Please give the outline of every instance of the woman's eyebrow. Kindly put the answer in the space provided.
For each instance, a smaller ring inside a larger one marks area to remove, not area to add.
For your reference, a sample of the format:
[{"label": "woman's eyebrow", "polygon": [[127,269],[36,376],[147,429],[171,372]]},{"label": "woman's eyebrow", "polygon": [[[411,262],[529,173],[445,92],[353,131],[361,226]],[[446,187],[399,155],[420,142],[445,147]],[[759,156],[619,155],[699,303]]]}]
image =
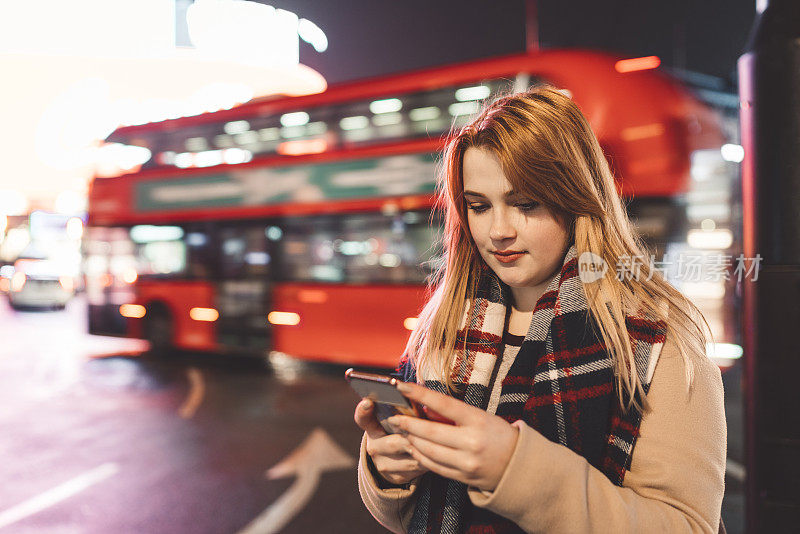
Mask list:
[{"label": "woman's eyebrow", "polygon": [[[464,190],[464,193],[463,191],[464,196],[473,196],[477,197],[486,198],[486,196],[480,193],[469,190]],[[509,198],[516,196],[518,194],[514,191],[507,191],[504,195],[504,197]]]}]

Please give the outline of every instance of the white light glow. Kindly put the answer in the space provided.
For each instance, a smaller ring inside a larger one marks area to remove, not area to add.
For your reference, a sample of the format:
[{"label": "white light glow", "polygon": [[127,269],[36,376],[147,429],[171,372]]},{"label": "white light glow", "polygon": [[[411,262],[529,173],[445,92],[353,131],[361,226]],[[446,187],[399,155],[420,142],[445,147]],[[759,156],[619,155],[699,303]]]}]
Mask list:
[{"label": "white light glow", "polygon": [[338,244],[339,252],[344,255],[352,256],[366,254],[372,252],[372,247],[368,242],[356,241],[344,241]]},{"label": "white light glow", "polygon": [[280,138],[280,129],[276,127],[269,127],[271,128],[266,128],[258,130],[260,140],[265,141],[271,141],[276,140]]},{"label": "white light glow", "polygon": [[703,230],[693,229],[688,232],[687,241],[690,247],[697,249],[726,249],[730,247],[733,242],[733,235],[731,231],[727,229],[707,230]]},{"label": "white light glow", "polygon": [[55,210],[59,213],[69,215],[80,214],[86,210],[86,195],[87,194],[69,190],[65,190],[58,194],[55,201]]},{"label": "white light glow", "polygon": [[483,99],[489,96],[491,91],[489,87],[484,85],[478,85],[480,86],[467,87],[456,90],[455,95],[456,100],[460,102],[479,100]]},{"label": "white light glow", "polygon": [[413,121],[423,121],[432,120],[440,117],[441,113],[440,108],[436,107],[425,107],[421,108],[412,109],[409,113],[409,118]]},{"label": "white light glow", "polygon": [[[251,33],[239,21],[247,18],[240,5],[253,2],[195,2],[191,9],[220,4],[218,11],[227,12],[225,19],[218,19],[216,40],[227,41],[230,33],[237,34],[234,55],[207,48],[175,47],[175,0],[79,0],[70,3],[51,0],[17,0],[4,2],[0,24],[0,64],[5,78],[14,82],[6,85],[4,103],[0,103],[0,115],[8,135],[3,147],[16,158],[5,158],[0,173],[14,178],[21,191],[42,207],[52,210],[55,193],[63,188],[80,189],[91,176],[113,176],[126,169],[116,166],[116,173],[97,169],[110,169],[106,162],[96,162],[97,144],[119,125],[132,125],[229,108],[258,96],[277,94],[296,95],[322,91],[326,84],[319,74],[297,62],[299,21],[295,15],[261,6],[272,12],[270,26]],[[257,46],[276,35],[275,29],[288,38],[274,37],[294,45],[288,57],[271,63],[267,60],[279,50]],[[209,136],[207,146],[192,145],[186,152],[230,148],[234,145],[213,144]],[[314,24],[304,23],[307,39],[321,47],[319,35],[313,37]],[[126,168],[133,171],[138,163],[125,164]]]},{"label": "white light glow", "polygon": [[364,116],[352,116],[341,119],[339,125],[342,130],[354,130],[366,128],[369,124],[368,118]]},{"label": "white light glow", "polygon": [[5,215],[23,215],[27,214],[29,207],[29,201],[25,195],[19,191],[13,190],[0,190],[0,214]]},{"label": "white light glow", "polygon": [[233,136],[237,144],[242,145],[250,145],[255,144],[259,142],[259,135],[257,132],[250,130],[237,134]]},{"label": "white light glow", "polygon": [[203,151],[195,154],[195,165],[198,167],[207,167],[219,165],[223,163],[223,150],[213,150],[211,151]]},{"label": "white light glow", "polygon": [[724,160],[731,162],[739,163],[743,161],[744,157],[744,150],[741,145],[733,144],[726,144],[721,147],[721,154]]},{"label": "white light glow", "polygon": [[280,118],[281,125],[285,127],[300,126],[307,124],[309,121],[309,117],[308,113],[300,111],[302,112],[295,112],[283,114]]},{"label": "white light glow", "polygon": [[258,251],[253,251],[245,254],[244,260],[246,264],[253,265],[268,265],[271,259],[270,255],[266,252]]},{"label": "white light glow", "polygon": [[695,221],[710,218],[716,220],[727,220],[731,214],[730,206],[726,204],[717,203],[713,204],[699,204],[687,206],[687,217],[691,220]]},{"label": "white light glow", "polygon": [[[4,23],[0,32],[0,51],[16,53],[66,55],[89,55],[97,53],[97,43],[103,43],[103,52],[107,54],[157,54],[173,49],[175,41],[175,26],[174,3],[161,0],[110,1],[106,0],[81,0],[77,2],[60,2],[49,0],[26,0],[11,2],[3,2],[3,15]],[[31,31],[31,21],[35,21],[35,31]]]},{"label": "white light glow", "polygon": [[248,162],[252,160],[252,153],[248,150],[237,148],[230,148],[222,151],[223,159],[224,163],[229,164],[237,164],[244,163]]},{"label": "white light glow", "polygon": [[743,349],[740,345],[728,343],[707,343],[706,350],[707,355],[712,358],[729,359],[738,359],[742,357],[743,353]]},{"label": "white light glow", "polygon": [[689,299],[701,299],[718,300],[723,298],[725,294],[725,286],[723,281],[701,281],[699,282],[685,282],[681,283],[681,290]]},{"label": "white light glow", "polygon": [[138,274],[135,268],[129,268],[124,270],[121,277],[125,283],[130,284],[135,283],[138,278]]},{"label": "white light glow", "polygon": [[208,242],[208,237],[206,234],[197,232],[195,233],[190,233],[186,235],[186,241],[187,245],[197,247],[201,246],[205,246]]},{"label": "white light glow", "polygon": [[181,168],[189,168],[194,166],[194,153],[180,153],[175,155],[174,162],[174,166]]},{"label": "white light glow", "polygon": [[716,228],[716,224],[714,220],[710,219],[706,218],[708,219],[703,219],[701,223],[701,229],[704,230],[708,231],[715,230]]},{"label": "white light glow", "polygon": [[383,99],[374,101],[370,103],[369,108],[373,114],[390,113],[399,111],[402,107],[402,102],[396,98],[390,98],[388,99]]},{"label": "white light glow", "polygon": [[[12,261],[18,257],[25,247],[29,244],[31,240],[29,231],[24,227],[22,228],[14,228],[8,229],[6,237],[0,249],[2,260],[7,261]],[[2,193],[0,190],[0,200],[2,197]]]},{"label": "white light glow", "polygon": [[83,234],[83,222],[80,218],[74,217],[67,220],[65,231],[68,238],[75,241],[79,241]]},{"label": "white light glow", "polygon": [[451,116],[455,117],[465,115],[470,115],[477,112],[479,108],[479,105],[477,101],[467,101],[452,104],[448,107],[448,111]]},{"label": "white light glow", "polygon": [[184,234],[183,228],[172,226],[134,225],[130,230],[130,239],[137,243],[146,243],[162,241],[174,241],[182,238]]},{"label": "white light glow", "polygon": [[289,139],[301,137],[306,134],[306,130],[305,126],[294,126],[290,127],[285,127],[281,129],[281,134],[283,138]]},{"label": "white light glow", "polygon": [[99,173],[105,175],[116,175],[120,170],[125,171],[129,171],[134,169],[150,160],[152,156],[151,151],[144,147],[114,143],[109,143],[103,145],[96,150],[94,160]]},{"label": "white light glow", "polygon": [[397,267],[401,264],[401,260],[399,256],[395,254],[389,253],[385,253],[380,255],[379,260],[379,265],[389,268]]},{"label": "white light glow", "polygon": [[316,51],[321,53],[328,49],[328,40],[324,32],[314,23],[306,19],[299,19],[298,26],[298,33],[300,38],[304,41],[312,45]]},{"label": "white light glow", "polygon": [[190,39],[197,49],[213,57],[238,57],[238,61],[254,65],[296,65],[299,61],[299,19],[294,13],[251,1],[223,2],[216,0],[196,0],[187,10],[187,19]]},{"label": "white light glow", "polygon": [[227,134],[232,135],[240,134],[249,130],[250,126],[249,122],[244,120],[235,121],[229,122],[224,125],[223,129]]},{"label": "white light glow", "polygon": [[372,121],[375,126],[384,126],[393,125],[401,123],[402,119],[402,114],[398,113],[383,113],[373,117]]}]

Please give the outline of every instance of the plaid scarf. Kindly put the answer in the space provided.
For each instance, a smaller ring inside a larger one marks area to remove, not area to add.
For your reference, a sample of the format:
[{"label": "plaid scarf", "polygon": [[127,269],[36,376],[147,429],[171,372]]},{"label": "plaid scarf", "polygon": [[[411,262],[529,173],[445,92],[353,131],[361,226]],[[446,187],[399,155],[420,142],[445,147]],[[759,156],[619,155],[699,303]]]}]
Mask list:
[{"label": "plaid scarf", "polygon": [[[606,475],[615,484],[621,487],[638,436],[641,414],[634,408],[623,414],[617,395],[612,361],[589,311],[585,292],[578,274],[577,252],[574,245],[566,252],[561,269],[551,281],[537,303],[529,330],[521,347],[502,382],[496,414],[510,422],[521,420],[552,441],[568,447]],[[456,397],[468,404],[485,410],[504,355],[503,335],[510,315],[511,290],[487,267],[480,275],[475,301],[468,306],[457,337],[452,379],[459,386]],[[471,504],[465,484],[428,472],[419,482],[416,506],[408,532],[445,533],[469,533],[522,532],[518,526],[505,518]],[[646,394],[665,337],[666,324],[640,316],[626,316],[626,325],[635,358],[635,370]],[[404,380],[416,381],[415,370],[407,358],[403,358],[397,371]],[[448,390],[444,383],[431,377],[423,377],[426,387],[444,393]]]}]

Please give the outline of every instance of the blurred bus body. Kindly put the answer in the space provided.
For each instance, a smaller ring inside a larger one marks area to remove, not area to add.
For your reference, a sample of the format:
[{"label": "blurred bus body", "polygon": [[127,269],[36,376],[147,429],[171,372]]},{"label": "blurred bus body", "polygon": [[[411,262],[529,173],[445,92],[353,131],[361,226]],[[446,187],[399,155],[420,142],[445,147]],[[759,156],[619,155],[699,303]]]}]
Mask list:
[{"label": "blurred bus body", "polygon": [[392,366],[397,362],[425,296],[425,281],[441,251],[437,246],[438,221],[431,219],[437,158],[450,127],[464,124],[473,116],[483,98],[546,81],[562,89],[582,107],[605,150],[636,223],[657,250],[682,228],[683,210],[678,199],[688,185],[691,152],[720,146],[722,138],[713,114],[666,74],[652,69],[629,71],[616,68],[618,58],[596,52],[556,49],[531,55],[509,56],[336,85],[321,94],[290,98],[274,97],[248,103],[230,110],[118,129],[106,139],[106,147],[119,151],[148,149],[140,162],[123,164],[129,169],[107,169],[92,182],[84,252],[90,328],[91,333],[145,337],[157,351],[172,348],[264,354],[273,351],[301,358],[363,365]]}]

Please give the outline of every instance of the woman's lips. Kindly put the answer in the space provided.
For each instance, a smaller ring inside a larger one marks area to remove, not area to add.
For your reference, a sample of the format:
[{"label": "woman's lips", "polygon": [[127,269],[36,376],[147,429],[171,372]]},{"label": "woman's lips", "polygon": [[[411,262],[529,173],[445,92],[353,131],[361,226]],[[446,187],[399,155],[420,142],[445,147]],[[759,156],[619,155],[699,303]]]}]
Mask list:
[{"label": "woman's lips", "polygon": [[515,261],[525,254],[525,252],[519,251],[507,251],[505,252],[493,252],[497,260],[503,263],[510,263]]}]

